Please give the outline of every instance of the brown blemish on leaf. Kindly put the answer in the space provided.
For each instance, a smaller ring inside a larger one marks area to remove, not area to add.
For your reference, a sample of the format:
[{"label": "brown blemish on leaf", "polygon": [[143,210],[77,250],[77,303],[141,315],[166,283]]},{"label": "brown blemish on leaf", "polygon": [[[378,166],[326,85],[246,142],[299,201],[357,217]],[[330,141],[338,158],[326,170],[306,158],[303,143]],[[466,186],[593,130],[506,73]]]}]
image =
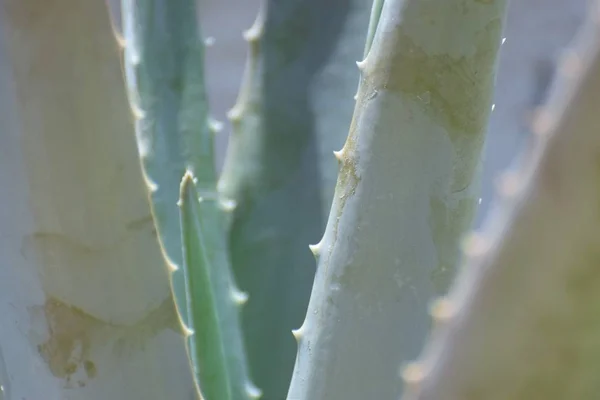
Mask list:
[{"label": "brown blemish on leaf", "polygon": [[[176,332],[181,332],[179,321],[173,300],[170,296],[159,306],[147,314],[144,318],[130,326],[112,324],[89,315],[80,309],[66,304],[55,298],[49,297],[42,308],[48,327],[49,338],[37,346],[39,352],[54,376],[65,379],[67,385],[70,384],[71,377],[80,371],[84,371],[86,379],[94,379],[100,372],[92,358],[100,352],[111,350],[116,357],[126,357],[132,353],[143,349],[146,342],[165,329],[170,329]],[[87,383],[84,379],[78,379],[78,385]]]},{"label": "brown blemish on leaf", "polygon": [[470,155],[479,154],[484,141],[484,135],[491,110],[493,92],[495,65],[497,59],[502,22],[497,18],[489,21],[473,40],[473,51],[460,57],[447,54],[428,54],[401,27],[392,34],[382,36],[381,50],[376,60],[368,65],[365,75],[365,85],[371,87],[372,91],[388,91],[397,92],[412,99],[432,121],[444,128],[462,161],[454,166],[455,179],[452,190],[456,191],[467,186],[470,182],[479,158]]},{"label": "brown blemish on leaf", "polygon": [[[482,111],[482,104],[489,105],[493,92],[494,66],[498,50],[498,39],[502,25],[498,18],[489,22],[479,35],[473,54],[469,56],[453,57],[447,54],[429,55],[412,40],[402,29],[398,29],[397,34],[386,39],[392,41],[396,50],[389,55],[390,59],[377,62],[367,79],[373,82],[373,88],[401,92],[411,96],[423,106],[423,111],[447,129],[450,139],[454,142],[458,141],[465,135],[478,135],[484,129],[490,112],[487,106]],[[425,93],[429,93],[428,101],[424,102],[421,97]],[[383,46],[388,49],[392,43]]]},{"label": "brown blemish on leaf", "polygon": [[358,155],[356,151],[354,138],[350,135],[344,147],[341,166],[338,179],[336,196],[340,199],[339,204],[338,215],[341,215],[346,203],[347,199],[354,194],[360,178],[356,171],[358,162]]},{"label": "brown blemish on leaf", "polygon": [[324,265],[328,266],[332,251],[337,239],[339,221],[343,212],[347,199],[354,195],[361,177],[357,173],[358,155],[356,150],[355,135],[356,131],[354,118],[350,128],[350,133],[344,146],[342,152],[342,156],[340,169],[336,186],[334,203],[336,204],[337,213],[333,228],[333,241],[327,250],[327,258]]},{"label": "brown blemish on leaf", "polygon": [[83,362],[84,369],[88,378],[93,379],[97,374],[96,366],[95,365],[92,361],[88,360],[87,360]]}]

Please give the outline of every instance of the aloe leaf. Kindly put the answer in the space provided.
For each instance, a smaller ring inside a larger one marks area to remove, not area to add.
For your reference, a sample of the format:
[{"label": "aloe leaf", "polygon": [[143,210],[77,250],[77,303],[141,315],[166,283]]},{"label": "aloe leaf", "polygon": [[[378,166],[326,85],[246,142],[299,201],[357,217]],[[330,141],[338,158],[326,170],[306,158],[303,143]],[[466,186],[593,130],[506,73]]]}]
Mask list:
[{"label": "aloe leaf", "polygon": [[197,185],[203,196],[214,197],[215,181],[213,134],[208,117],[208,106],[204,78],[204,44],[201,38],[197,21],[197,8],[195,0],[122,0],[122,9],[125,61],[125,73],[132,112],[134,118],[138,150],[152,203],[153,216],[164,253],[172,267],[172,283],[181,317],[188,327],[183,274],[179,268],[182,260],[179,216],[177,206],[181,178],[189,169],[198,180]]},{"label": "aloe leaf", "polygon": [[0,362],[0,379],[9,400],[32,399],[52,400],[161,399],[188,399],[195,391],[184,340],[171,293],[168,274],[155,233],[148,199],[140,169],[119,59],[119,50],[113,38],[106,8],[102,1],[58,0],[44,3],[34,0],[1,0],[0,5],[0,191],[0,344],[4,363]]},{"label": "aloe leaf", "polygon": [[517,171],[503,176],[500,180],[497,202],[481,233],[474,233],[466,240],[463,270],[447,296],[435,302],[432,313],[436,327],[420,361],[407,367],[403,372],[408,387],[404,399],[439,399],[456,400],[474,396],[487,399],[592,399],[599,393],[598,372],[600,365],[600,282],[597,278],[600,264],[600,118],[598,112],[600,97],[600,3],[596,0],[572,48],[565,52],[547,102],[537,113],[533,127],[534,135]]},{"label": "aloe leaf", "polygon": [[315,282],[304,324],[295,332],[299,346],[293,378],[288,396],[290,400],[326,399],[331,400],[396,398],[402,393],[402,383],[396,378],[399,365],[416,357],[423,344],[430,325],[427,309],[430,299],[446,291],[453,277],[459,256],[458,245],[461,235],[472,222],[478,198],[478,171],[485,130],[490,112],[496,65],[506,5],[506,1],[448,0],[385,0],[372,45],[365,60],[359,63],[362,77],[350,133],[342,150],[337,153],[340,169],[334,201],[324,237],[313,249],[319,260]]},{"label": "aloe leaf", "polygon": [[244,79],[237,103],[229,113],[233,129],[219,186],[221,195],[237,205],[232,213],[229,240],[232,265],[240,288],[249,293],[250,298],[242,313],[245,339],[252,375],[267,399],[284,399],[289,387],[297,346],[290,332],[302,323],[313,281],[315,263],[307,247],[307,243],[314,243],[322,232],[333,196],[338,165],[331,154],[343,144],[352,113],[358,73],[353,64],[362,56],[371,3],[363,0],[340,0],[324,2],[320,0],[265,1],[253,27],[244,34],[249,44],[249,54]]},{"label": "aloe leaf", "polygon": [[363,58],[366,58],[371,47],[379,22],[384,3],[384,0],[373,0],[373,4],[371,9],[368,29],[367,33],[367,37],[364,51]]},{"label": "aloe leaf", "polygon": [[246,299],[245,294],[238,291],[233,280],[226,249],[226,240],[222,230],[214,229],[223,223],[219,204],[213,199],[203,199],[198,197],[198,193],[191,173],[187,173],[181,182],[180,207],[183,253],[183,262],[182,267],[186,280],[187,291],[190,295],[188,302],[190,325],[194,327],[191,350],[191,356],[202,395],[204,400],[232,400],[255,399],[260,398],[260,391],[255,388],[248,378],[247,367],[239,321],[240,307]]}]

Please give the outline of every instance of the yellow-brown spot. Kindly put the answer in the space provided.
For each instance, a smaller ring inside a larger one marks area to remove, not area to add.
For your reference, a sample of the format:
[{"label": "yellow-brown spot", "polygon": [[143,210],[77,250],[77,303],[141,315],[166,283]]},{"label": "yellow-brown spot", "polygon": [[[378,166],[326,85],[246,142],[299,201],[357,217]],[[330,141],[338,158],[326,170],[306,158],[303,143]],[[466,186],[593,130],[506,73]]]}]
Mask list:
[{"label": "yellow-brown spot", "polygon": [[[171,329],[177,332],[182,332],[179,323],[172,298],[168,298],[159,306],[150,312],[141,320],[129,326],[112,324],[89,315],[79,308],[68,305],[55,298],[49,297],[42,307],[42,314],[45,318],[48,328],[49,338],[42,343],[37,345],[38,351],[47,364],[52,374],[57,377],[65,379],[67,385],[73,376],[80,371],[84,372],[86,379],[93,379],[100,373],[93,359],[99,352],[110,351],[119,356],[126,356],[132,352],[142,349],[146,341],[165,329]],[[32,308],[32,318],[36,318],[39,314]],[[79,379],[77,383],[85,385],[85,379]]]},{"label": "yellow-brown spot", "polygon": [[91,361],[90,360],[86,360],[83,364],[87,377],[92,379],[93,378],[97,375],[97,372],[95,364]]},{"label": "yellow-brown spot", "polygon": [[[462,162],[455,164],[453,191],[457,191],[467,186],[471,180],[479,159],[470,155],[479,154],[484,142],[484,135],[491,109],[494,80],[494,67],[497,57],[502,24],[499,17],[489,21],[476,36],[473,40],[473,51],[460,56],[448,54],[429,54],[401,27],[392,34],[382,36],[381,50],[365,74],[364,87],[370,87],[372,91],[383,91],[397,92],[414,100],[421,108],[424,113],[446,131]],[[428,23],[435,25],[439,23],[439,12],[421,10],[421,14],[434,15]]]},{"label": "yellow-brown spot", "polygon": [[[453,142],[459,141],[463,135],[480,135],[486,124],[491,109],[486,105],[491,103],[492,90],[494,77],[494,65],[497,54],[497,40],[502,26],[499,18],[489,22],[479,35],[479,39],[474,52],[470,56],[453,57],[447,54],[429,55],[420,47],[402,29],[398,29],[396,36],[391,35],[386,39],[394,42],[395,51],[389,54],[390,60],[382,60],[376,63],[368,78],[374,88],[384,88],[391,91],[397,91],[422,99],[423,93],[428,93],[428,102],[420,101],[424,111],[433,119],[446,128]],[[388,49],[392,43],[383,46]]]},{"label": "yellow-brown spot", "polygon": [[326,265],[329,264],[328,260],[331,255],[331,252],[337,240],[337,236],[339,221],[342,215],[347,199],[354,195],[361,177],[357,174],[358,155],[356,150],[355,135],[355,122],[353,121],[351,126],[349,135],[342,151],[340,151],[341,158],[340,163],[340,168],[335,193],[337,208],[337,217],[333,227],[334,236],[333,243],[327,248],[328,254]]}]

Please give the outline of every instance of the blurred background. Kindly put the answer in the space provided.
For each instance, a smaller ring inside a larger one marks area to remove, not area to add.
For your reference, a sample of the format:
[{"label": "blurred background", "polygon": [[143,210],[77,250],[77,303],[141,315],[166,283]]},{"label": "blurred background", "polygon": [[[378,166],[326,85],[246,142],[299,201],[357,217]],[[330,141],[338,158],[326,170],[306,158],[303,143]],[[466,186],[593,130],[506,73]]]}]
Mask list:
[{"label": "blurred background", "polygon": [[[561,52],[571,41],[586,12],[589,0],[511,0],[504,32],[506,40],[501,50],[495,94],[495,104],[490,123],[483,163],[482,198],[475,225],[480,225],[493,199],[495,179],[500,173],[513,165],[527,139],[528,131],[528,117],[535,107],[544,101],[547,88],[554,75],[554,69]],[[218,164],[221,168],[227,143],[229,128],[226,113],[235,102],[243,71],[247,49],[241,33],[252,25],[257,12],[259,0],[200,0],[202,28],[205,37],[214,42],[206,51],[207,76],[212,115],[225,124],[217,139]]]}]

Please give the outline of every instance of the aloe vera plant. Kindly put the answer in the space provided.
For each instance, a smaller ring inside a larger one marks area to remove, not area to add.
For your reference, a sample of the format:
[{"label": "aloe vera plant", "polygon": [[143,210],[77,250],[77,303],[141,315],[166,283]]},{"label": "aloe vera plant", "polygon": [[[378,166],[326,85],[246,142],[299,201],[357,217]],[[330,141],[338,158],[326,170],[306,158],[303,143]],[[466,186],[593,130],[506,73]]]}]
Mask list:
[{"label": "aloe vera plant", "polygon": [[181,184],[179,206],[181,210],[181,232],[183,255],[182,269],[187,283],[189,324],[195,328],[191,349],[191,355],[202,395],[208,399],[258,399],[261,393],[249,380],[239,324],[239,308],[246,300],[245,294],[238,291],[233,281],[226,251],[225,238],[222,231],[214,228],[223,224],[223,217],[217,200],[198,197],[195,179],[189,171],[184,177]]},{"label": "aloe vera plant", "polygon": [[536,114],[533,129],[535,136],[520,168],[500,181],[498,204],[482,234],[474,234],[466,241],[464,269],[447,297],[436,301],[432,314],[436,326],[422,360],[404,369],[404,377],[408,384],[405,399],[462,399],[472,396],[488,399],[576,399],[595,398],[599,388],[596,371],[600,361],[598,310],[598,266],[600,262],[600,171],[598,164],[600,153],[600,137],[597,105],[600,100],[600,3],[596,1],[573,46],[563,57],[547,103]]},{"label": "aloe vera plant", "polygon": [[[245,356],[238,324],[238,312],[244,295],[238,291],[231,275],[225,243],[223,207],[216,194],[211,127],[209,123],[202,68],[204,43],[199,35],[196,19],[196,6],[194,1],[165,2],[161,0],[149,1],[124,0],[122,10],[125,53],[125,73],[128,84],[130,102],[134,111],[138,148],[152,201],[153,213],[165,255],[172,268],[171,276],[174,292],[178,299],[179,313],[188,330],[188,346],[194,372],[201,393],[208,399],[234,400],[256,398],[260,392],[254,388],[247,375]],[[176,198],[180,203],[180,219],[174,219],[173,214],[178,212]],[[179,190],[173,183],[186,174]]]},{"label": "aloe vera plant", "polygon": [[[551,99],[535,119],[536,142],[525,155],[525,168],[501,182],[501,202],[485,234],[467,239],[465,266],[453,286],[463,233],[471,226],[478,199],[482,147],[491,110],[495,71],[506,8],[506,0],[335,0],[269,0],[264,2],[254,25],[245,35],[250,51],[239,99],[229,114],[232,132],[223,174],[216,176],[213,134],[204,74],[204,44],[196,18],[200,9],[194,0],[112,0],[114,40],[105,10],[98,2],[56,1],[39,13],[33,1],[0,0],[2,25],[0,85],[0,119],[9,134],[0,134],[0,182],[2,204],[11,204],[11,213],[0,212],[0,226],[15,226],[0,240],[0,310],[16,323],[0,323],[0,399],[97,399],[308,400],[409,399],[592,398],[598,389],[594,377],[600,358],[596,343],[594,268],[598,261],[598,142],[594,107],[599,93],[598,48],[600,10],[596,2],[575,49],[565,59]],[[32,385],[33,370],[43,371]]]},{"label": "aloe vera plant", "polygon": [[188,313],[184,296],[184,278],[180,267],[182,263],[179,212],[176,204],[179,198],[179,184],[187,169],[193,173],[200,191],[214,192],[215,181],[212,133],[208,118],[208,105],[204,86],[203,57],[204,45],[198,34],[195,2],[191,0],[174,2],[122,0],[122,16],[124,51],[124,66],[130,102],[135,123],[137,143],[145,177],[151,197],[153,214],[164,253],[172,267],[172,282],[181,316],[186,324]]},{"label": "aloe vera plant", "polygon": [[0,307],[2,318],[0,325],[0,383],[5,400],[23,399],[62,400],[189,398],[195,391],[181,330],[170,289],[167,270],[159,249],[138,159],[118,56],[106,9],[102,3],[64,0],[49,2],[26,1],[0,1],[1,100],[0,161],[0,205]]},{"label": "aloe vera plant", "polygon": [[459,237],[470,224],[478,197],[475,179],[488,115],[490,111],[496,56],[500,46],[505,2],[451,1],[436,2],[385,0],[372,45],[364,61],[359,63],[362,77],[350,134],[343,149],[335,154],[340,162],[340,174],[329,222],[323,240],[312,249],[320,260],[305,323],[294,333],[300,344],[289,399],[391,398],[400,394],[399,380],[394,380],[398,364],[416,355],[428,330],[425,310],[431,297],[444,292],[453,276]]},{"label": "aloe vera plant", "polygon": [[314,275],[314,260],[306,244],[316,241],[323,227],[332,198],[337,170],[332,150],[342,145],[352,113],[357,77],[354,61],[362,55],[370,8],[370,4],[361,0],[348,0],[323,3],[319,0],[264,1],[254,26],[244,34],[250,48],[243,84],[236,104],[229,113],[233,129],[219,187],[221,196],[237,205],[232,211],[229,237],[232,263],[238,284],[250,297],[242,312],[243,325],[252,373],[267,399],[285,399],[291,377],[296,353],[296,344],[290,332],[300,325],[305,314]]}]

